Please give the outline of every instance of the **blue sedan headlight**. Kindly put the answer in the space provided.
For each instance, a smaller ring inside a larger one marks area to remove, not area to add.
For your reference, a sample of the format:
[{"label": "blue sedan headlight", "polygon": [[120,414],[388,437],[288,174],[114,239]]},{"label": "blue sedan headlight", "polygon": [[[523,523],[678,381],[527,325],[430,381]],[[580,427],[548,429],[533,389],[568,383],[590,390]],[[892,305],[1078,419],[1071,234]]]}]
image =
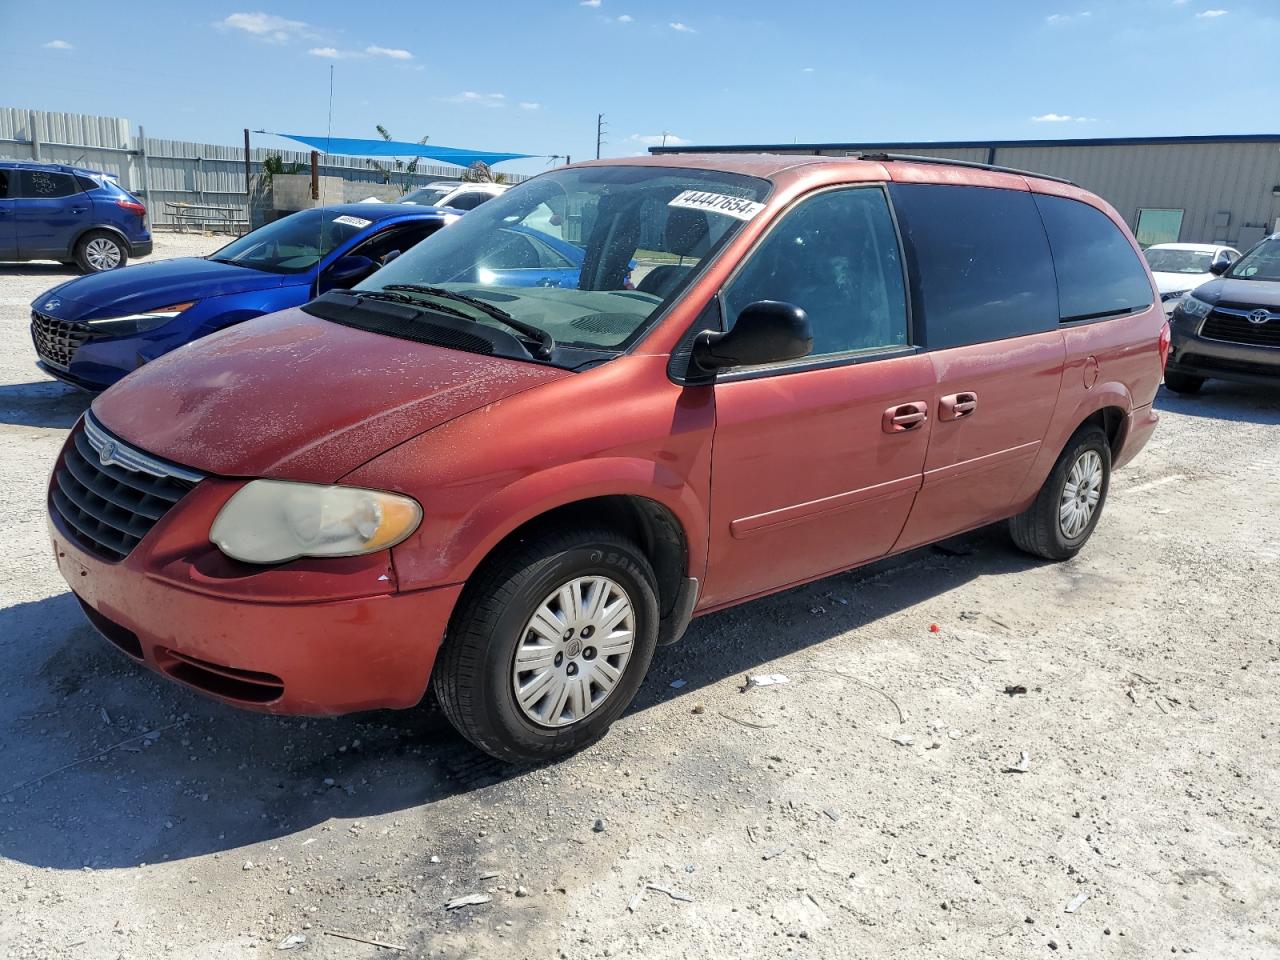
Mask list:
[{"label": "blue sedan headlight", "polygon": [[96,332],[107,337],[121,337],[135,335],[161,326],[197,304],[197,300],[159,307],[145,312],[120,317],[99,319],[87,321],[88,325]]}]

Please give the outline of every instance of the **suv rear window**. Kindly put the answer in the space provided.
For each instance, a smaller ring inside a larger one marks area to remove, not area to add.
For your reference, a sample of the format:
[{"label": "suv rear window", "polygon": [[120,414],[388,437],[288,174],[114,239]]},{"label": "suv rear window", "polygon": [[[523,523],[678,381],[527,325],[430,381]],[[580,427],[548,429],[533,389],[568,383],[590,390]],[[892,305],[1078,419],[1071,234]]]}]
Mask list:
[{"label": "suv rear window", "polygon": [[899,220],[911,269],[912,302],[923,322],[925,345],[934,350],[1043,332],[1055,328],[1058,322],[1054,268],[1040,215],[1030,192],[995,188],[922,184],[893,184],[890,191]]},{"label": "suv rear window", "polygon": [[1057,274],[1061,322],[1072,322],[1125,314],[1145,309],[1153,303],[1153,295],[1147,275],[1137,254],[1122,232],[1106,214],[1094,207],[1072,199],[1037,194],[1035,198],[1047,230]]}]

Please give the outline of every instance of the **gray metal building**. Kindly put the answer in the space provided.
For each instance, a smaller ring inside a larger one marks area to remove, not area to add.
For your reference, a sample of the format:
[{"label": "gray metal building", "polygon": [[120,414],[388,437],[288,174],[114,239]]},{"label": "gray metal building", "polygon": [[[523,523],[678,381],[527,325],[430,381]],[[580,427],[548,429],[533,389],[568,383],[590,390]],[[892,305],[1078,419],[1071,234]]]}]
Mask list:
[{"label": "gray metal building", "polygon": [[1271,232],[1280,231],[1280,134],[1256,135],[989,141],[774,144],[761,145],[653,147],[651,153],[742,152],[843,156],[884,152],[921,155],[1007,166],[1069,179],[1105,198],[1121,213],[1144,246],[1159,242],[1220,242],[1244,249]]}]

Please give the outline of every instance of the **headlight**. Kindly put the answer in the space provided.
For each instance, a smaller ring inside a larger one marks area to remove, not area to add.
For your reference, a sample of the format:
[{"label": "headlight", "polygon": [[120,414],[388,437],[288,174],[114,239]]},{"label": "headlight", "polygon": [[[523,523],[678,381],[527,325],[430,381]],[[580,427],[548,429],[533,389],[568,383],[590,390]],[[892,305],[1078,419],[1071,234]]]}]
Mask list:
[{"label": "headlight", "polygon": [[1193,294],[1189,294],[1182,299],[1179,307],[1186,315],[1196,319],[1204,318],[1213,309],[1212,305],[1196,298]]},{"label": "headlight", "polygon": [[109,335],[124,336],[143,332],[161,326],[197,304],[198,300],[160,307],[146,312],[114,318],[106,318],[88,321],[89,326],[96,330]]},{"label": "headlight", "polygon": [[375,552],[401,543],[418,527],[423,514],[418,502],[405,496],[365,489],[255,479],[236,493],[221,509],[210,530],[210,540],[226,555],[250,563],[266,564],[279,563],[305,556],[316,557],[354,556]]}]

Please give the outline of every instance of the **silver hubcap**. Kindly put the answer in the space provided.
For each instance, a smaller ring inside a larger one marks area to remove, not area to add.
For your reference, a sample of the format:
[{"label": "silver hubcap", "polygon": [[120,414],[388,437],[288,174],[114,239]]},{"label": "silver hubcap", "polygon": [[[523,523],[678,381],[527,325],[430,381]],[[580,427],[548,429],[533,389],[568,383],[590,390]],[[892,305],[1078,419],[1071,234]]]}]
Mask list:
[{"label": "silver hubcap", "polygon": [[1069,539],[1075,539],[1086,529],[1096,510],[1100,499],[1103,480],[1103,465],[1101,456],[1095,451],[1089,450],[1081,454],[1072,466],[1065,484],[1060,505],[1059,520],[1062,532]]},{"label": "silver hubcap", "polygon": [[96,238],[89,241],[86,247],[86,257],[94,270],[104,270],[113,269],[119,265],[121,252],[119,246],[114,242],[105,238]]},{"label": "silver hubcap", "polygon": [[623,675],[634,647],[635,615],[629,596],[619,584],[605,577],[579,577],[558,588],[541,603],[525,627],[513,660],[512,681],[516,701],[526,718],[543,727],[562,727],[579,721],[599,708],[610,696]]}]

